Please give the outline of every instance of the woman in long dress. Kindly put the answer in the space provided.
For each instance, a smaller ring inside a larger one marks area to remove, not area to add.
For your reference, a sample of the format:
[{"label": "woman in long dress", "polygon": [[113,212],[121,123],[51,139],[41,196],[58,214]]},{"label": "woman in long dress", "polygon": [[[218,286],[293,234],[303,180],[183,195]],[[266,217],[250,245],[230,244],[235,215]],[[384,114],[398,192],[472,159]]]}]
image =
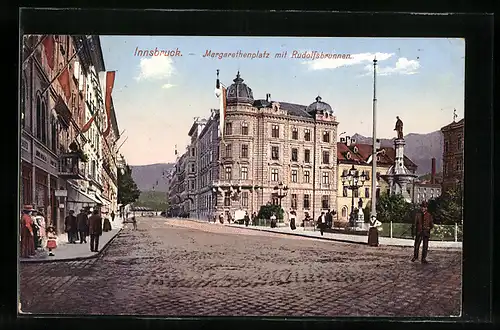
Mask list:
[{"label": "woman in long dress", "polygon": [[32,225],[33,227],[33,220],[30,214],[31,210],[25,209],[23,212],[21,219],[21,226],[20,230],[21,230],[20,234],[21,238],[21,249],[20,253],[21,257],[26,258],[35,255],[34,241],[33,230]]}]

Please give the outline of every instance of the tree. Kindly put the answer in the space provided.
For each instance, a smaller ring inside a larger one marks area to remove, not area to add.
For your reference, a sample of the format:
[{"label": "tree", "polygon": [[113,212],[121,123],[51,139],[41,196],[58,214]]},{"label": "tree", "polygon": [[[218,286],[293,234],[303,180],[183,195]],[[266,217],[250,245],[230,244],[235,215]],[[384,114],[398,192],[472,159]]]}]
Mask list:
[{"label": "tree", "polygon": [[168,200],[165,192],[151,191],[146,191],[141,193],[138,199],[134,202],[134,206],[138,206],[150,208],[154,210],[161,211],[166,211],[169,206]]},{"label": "tree", "polygon": [[413,207],[411,203],[406,202],[403,196],[399,194],[394,194],[382,193],[377,201],[377,220],[384,222],[394,222],[399,223],[408,222],[412,222],[413,220],[411,216]]},{"label": "tree", "polygon": [[428,206],[429,212],[433,215],[435,223],[445,225],[449,225],[461,222],[462,218],[462,195],[463,191],[460,189],[450,189],[440,196],[430,201]]},{"label": "tree", "polygon": [[118,171],[118,203],[125,205],[135,202],[139,197],[141,193],[132,177],[132,169],[126,164],[124,169]]},{"label": "tree", "polygon": [[262,205],[260,209],[258,214],[258,218],[263,219],[270,219],[270,218],[274,212],[278,220],[283,220],[284,216],[284,212],[282,208],[278,205],[275,205],[270,204],[266,205]]}]

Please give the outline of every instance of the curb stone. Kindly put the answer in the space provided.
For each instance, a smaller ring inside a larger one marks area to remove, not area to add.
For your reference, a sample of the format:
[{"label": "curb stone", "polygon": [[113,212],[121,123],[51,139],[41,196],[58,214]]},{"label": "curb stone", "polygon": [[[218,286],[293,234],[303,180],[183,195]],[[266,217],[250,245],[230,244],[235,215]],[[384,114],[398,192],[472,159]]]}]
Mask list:
[{"label": "curb stone", "polygon": [[21,260],[18,262],[23,263],[46,263],[63,262],[78,261],[91,259],[99,257],[108,247],[113,241],[121,232],[123,228],[122,226],[117,232],[99,251],[99,252],[89,256],[74,257],[62,259],[49,259],[51,258],[43,259],[37,259]]}]

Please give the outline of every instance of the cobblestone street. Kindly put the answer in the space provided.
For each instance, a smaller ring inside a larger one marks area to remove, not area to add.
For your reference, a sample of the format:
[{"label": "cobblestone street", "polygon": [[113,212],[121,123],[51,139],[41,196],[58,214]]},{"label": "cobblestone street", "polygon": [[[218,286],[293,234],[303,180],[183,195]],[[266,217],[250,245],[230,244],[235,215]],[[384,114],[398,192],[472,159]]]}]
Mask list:
[{"label": "cobblestone street", "polygon": [[430,249],[428,259],[430,264],[411,263],[412,248],[383,246],[378,248],[247,230],[215,224],[207,224],[183,220],[158,218],[139,218],[138,230],[124,229],[98,258],[80,261],[31,264],[27,263],[20,266],[20,284],[22,311],[31,313],[190,316],[417,316],[423,317],[460,315],[461,295],[461,251]]}]

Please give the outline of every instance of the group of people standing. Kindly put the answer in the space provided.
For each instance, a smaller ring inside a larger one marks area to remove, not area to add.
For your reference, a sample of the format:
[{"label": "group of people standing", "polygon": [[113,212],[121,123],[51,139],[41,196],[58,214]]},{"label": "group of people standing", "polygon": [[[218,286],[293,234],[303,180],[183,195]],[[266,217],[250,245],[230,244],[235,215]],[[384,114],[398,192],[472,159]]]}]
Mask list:
[{"label": "group of people standing", "polygon": [[[20,228],[20,256],[24,258],[28,258],[36,255],[36,249],[47,249],[50,256],[54,256],[54,251],[57,247],[57,232],[54,226],[47,223],[42,209],[36,210],[30,205],[25,205],[21,211]],[[111,223],[107,216],[107,212],[100,212],[97,209],[92,212],[87,209],[81,209],[79,214],[76,217],[71,209],[65,219],[65,231],[68,236],[68,243],[72,244],[76,244],[78,240],[80,244],[87,243],[87,237],[90,236],[90,250],[93,252],[98,252],[99,242],[99,237],[105,232],[112,230]],[[111,221],[114,221],[115,213],[111,211]],[[104,220],[101,215],[104,214]]]}]

